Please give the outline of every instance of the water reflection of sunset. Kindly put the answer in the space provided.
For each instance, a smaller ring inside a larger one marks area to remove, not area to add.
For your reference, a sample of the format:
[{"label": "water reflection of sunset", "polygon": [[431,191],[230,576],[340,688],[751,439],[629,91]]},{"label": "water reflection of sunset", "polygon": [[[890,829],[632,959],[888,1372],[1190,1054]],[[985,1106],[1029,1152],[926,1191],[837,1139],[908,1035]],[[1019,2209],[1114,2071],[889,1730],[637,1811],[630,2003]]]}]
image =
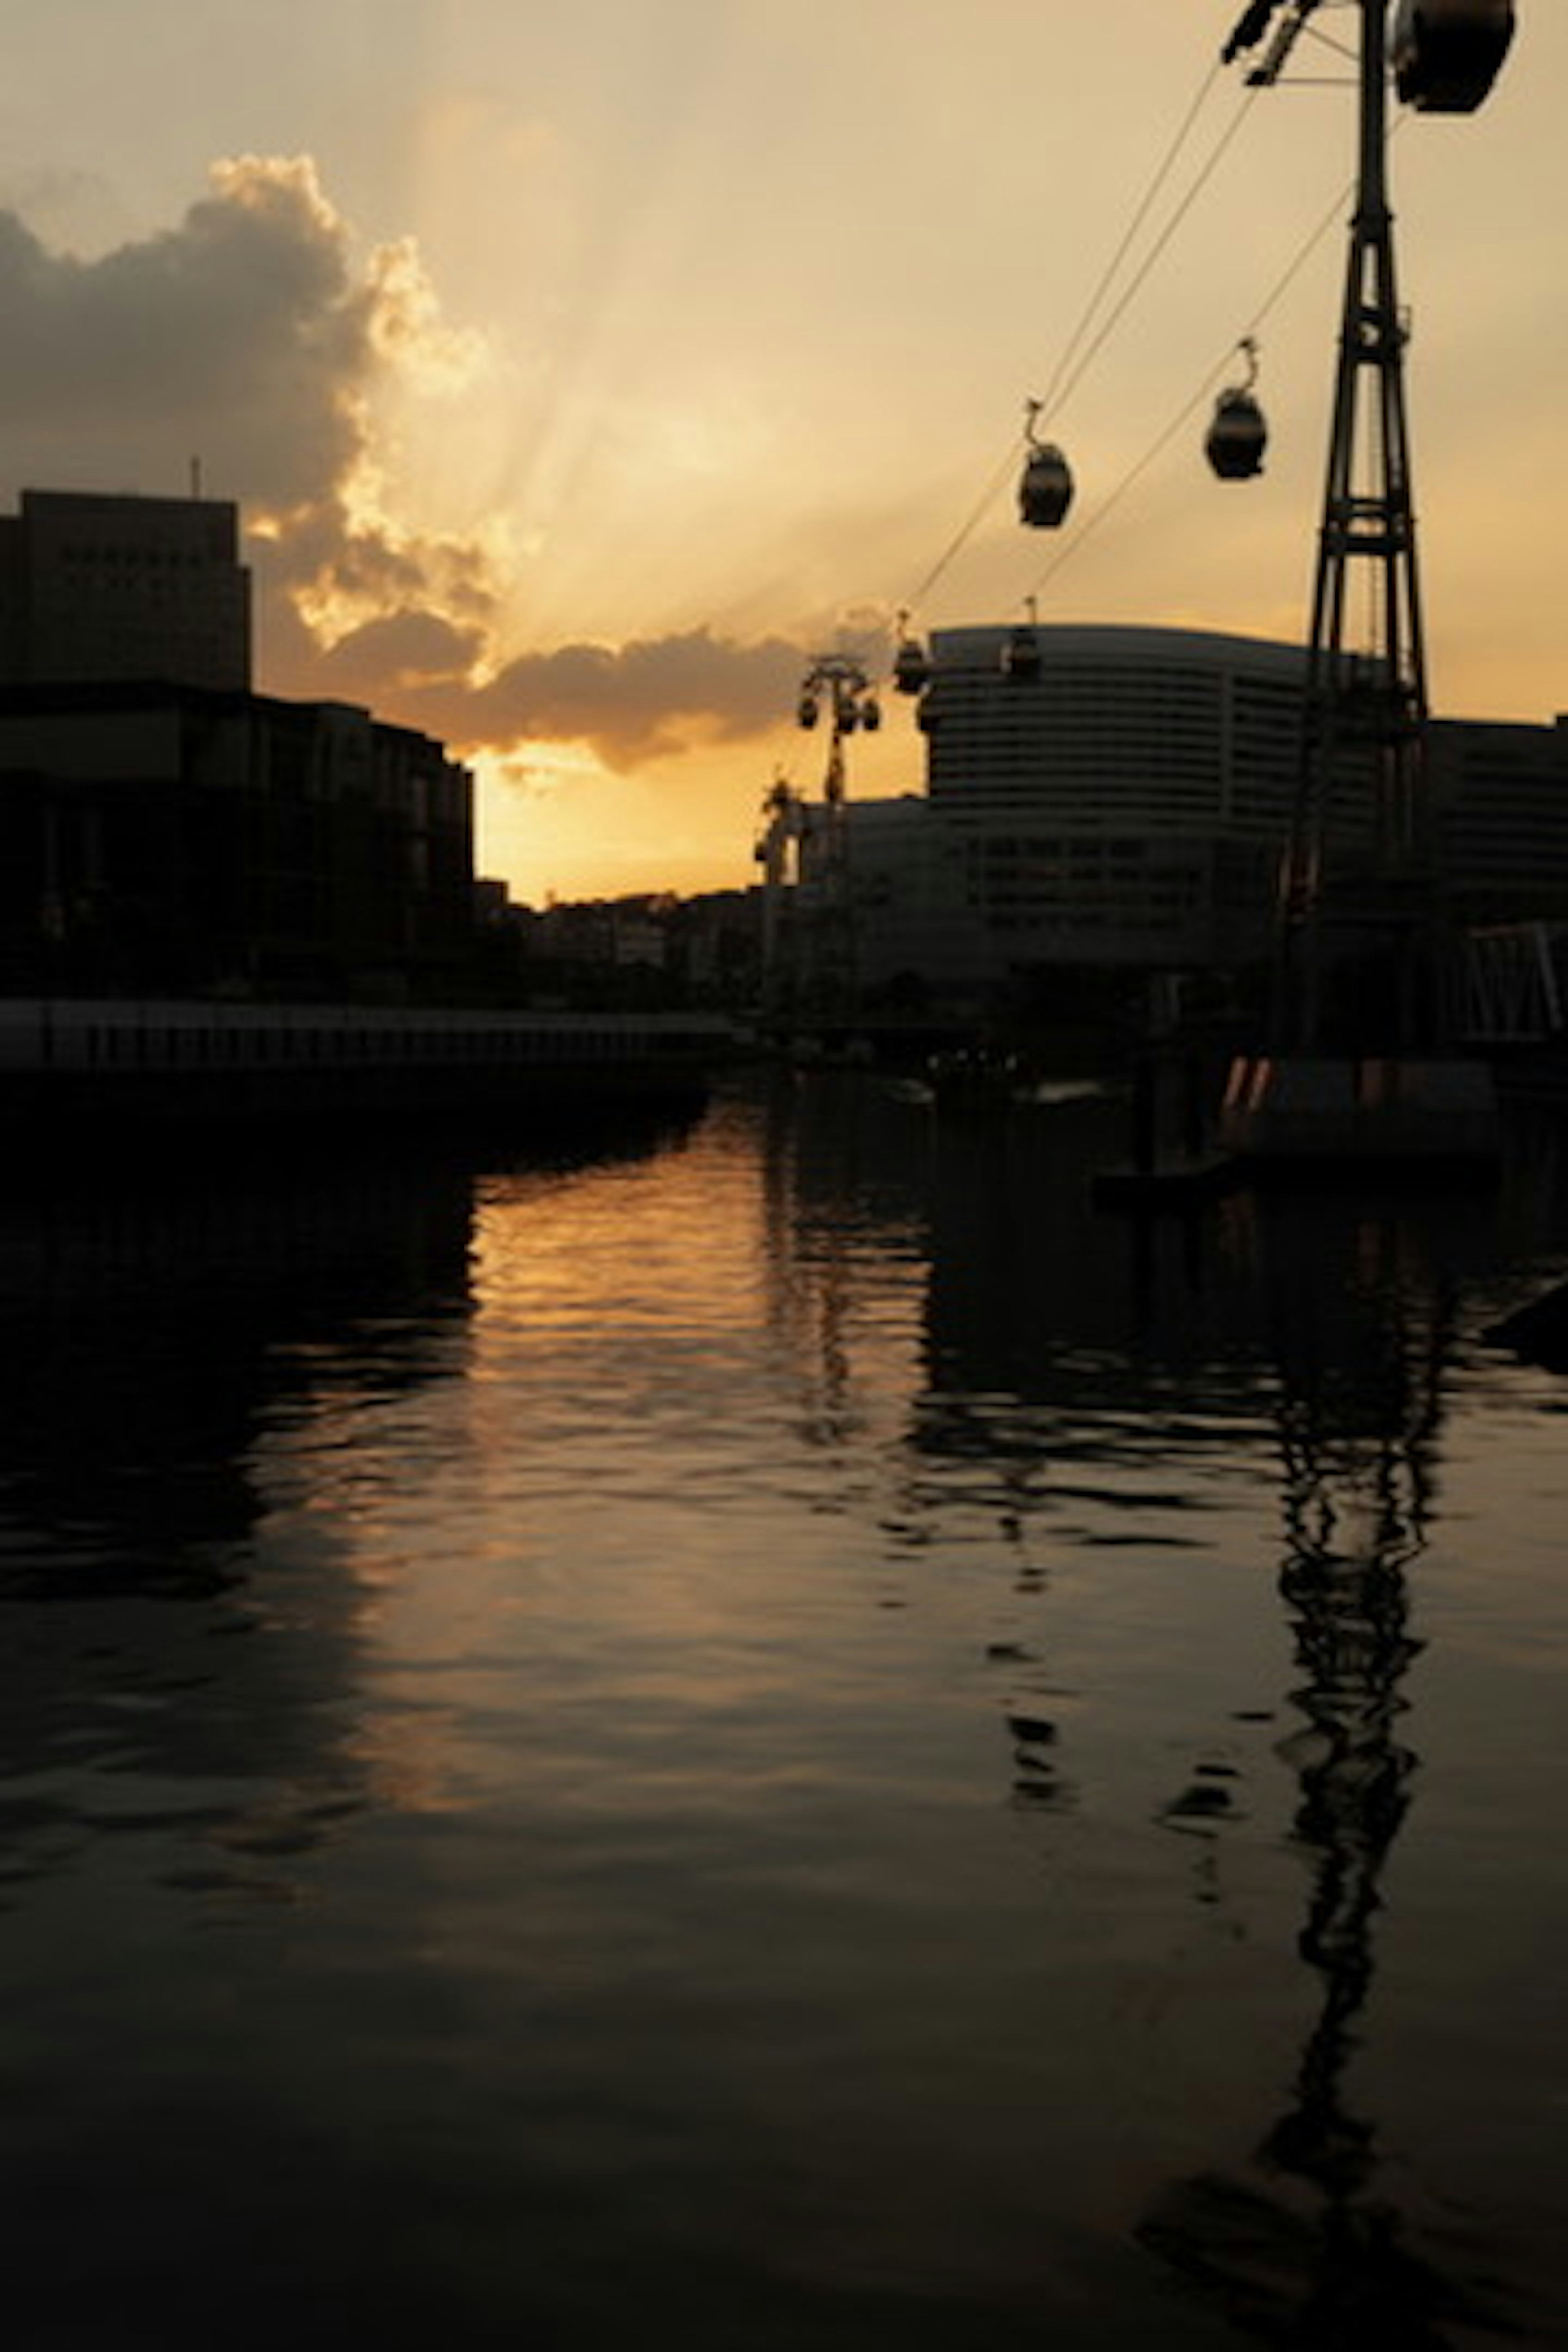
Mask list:
[{"label": "water reflection of sunset", "polygon": [[[128,2291],[155,2285],[165,2341],[195,2343],[241,2279],[245,2350],[285,2337],[305,2294],[385,2342],[616,2341],[650,2308],[698,2352],[763,2341],[873,2352],[997,2352],[1030,2335],[1215,2352],[1238,2310],[1281,2342],[1368,2284],[1405,2330],[1479,2311],[1552,2342],[1564,2287],[1554,2208],[1563,2086],[1550,1969],[1568,1894],[1553,1801],[1564,1754],[1556,1388],[1479,1343],[1502,1291],[1568,1234],[1545,1194],[1533,1213],[1258,1199],[1140,1230],[1092,1210],[1086,1177],[1121,1134],[1114,1102],[955,1126],[866,1080],[738,1087],[694,1127],[551,1167],[405,1169],[277,1217],[268,1247],[195,1257],[195,1224],[118,1199],[103,1251],[62,1203],[58,1247],[0,1250],[0,1298],[35,1380],[3,1429],[0,2000],[12,2063],[0,2120],[20,2288],[47,2279],[81,2341],[110,2341]],[[66,1475],[72,1432],[95,1440],[85,1481]]]}]

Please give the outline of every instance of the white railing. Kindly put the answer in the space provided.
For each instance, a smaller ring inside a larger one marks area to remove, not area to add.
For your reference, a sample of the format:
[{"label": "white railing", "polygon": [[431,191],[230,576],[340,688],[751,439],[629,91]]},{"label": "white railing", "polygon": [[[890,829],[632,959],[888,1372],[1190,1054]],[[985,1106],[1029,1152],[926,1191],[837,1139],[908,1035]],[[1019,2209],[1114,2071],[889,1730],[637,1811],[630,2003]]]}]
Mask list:
[{"label": "white railing", "polygon": [[733,1041],[732,1025],[721,1016],[677,1013],[626,1014],[197,1003],[176,1000],[33,999],[0,1000],[0,1072],[57,1070],[206,1071],[320,1067],[601,1065],[649,1059],[698,1062],[721,1053]]}]

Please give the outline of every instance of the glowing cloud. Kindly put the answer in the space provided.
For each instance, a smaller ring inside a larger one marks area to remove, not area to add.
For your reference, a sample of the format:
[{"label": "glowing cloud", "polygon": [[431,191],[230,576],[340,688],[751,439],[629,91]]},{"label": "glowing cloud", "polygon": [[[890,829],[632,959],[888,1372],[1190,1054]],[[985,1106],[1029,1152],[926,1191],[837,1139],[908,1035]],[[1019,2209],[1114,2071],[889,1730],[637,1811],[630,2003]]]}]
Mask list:
[{"label": "glowing cloud", "polygon": [[325,196],[310,160],[245,157],[213,166],[211,194],[190,208],[177,228],[88,261],[49,253],[15,215],[0,215],[0,301],[9,324],[0,412],[18,485],[181,488],[195,457],[206,488],[237,492],[261,542],[262,630],[291,655],[308,651],[288,612],[326,645],[369,622],[414,614],[473,629],[494,610],[496,550],[483,540],[426,536],[397,520],[378,440],[377,404],[399,386],[449,394],[471,380],[484,362],[481,340],[449,329],[410,242],[378,247],[359,266],[349,226]]},{"label": "glowing cloud", "polygon": [[257,580],[261,674],[273,690],[357,699],[470,750],[525,754],[530,742],[579,743],[609,769],[767,732],[789,706],[804,649],[778,635],[746,644],[700,627],[612,645],[585,641],[518,652],[505,625],[523,562],[501,518],[465,532],[425,529],[409,519],[394,423],[401,404],[457,400],[483,381],[490,355],[483,336],[448,322],[415,243],[405,237],[362,257],[310,159],[243,157],[215,164],[209,194],[172,230],[89,261],[49,252],[15,215],[0,214],[0,299],[10,325],[0,412],[20,485],[124,487],[132,454],[153,474],[137,487],[169,488],[200,452],[205,488],[241,496]]}]

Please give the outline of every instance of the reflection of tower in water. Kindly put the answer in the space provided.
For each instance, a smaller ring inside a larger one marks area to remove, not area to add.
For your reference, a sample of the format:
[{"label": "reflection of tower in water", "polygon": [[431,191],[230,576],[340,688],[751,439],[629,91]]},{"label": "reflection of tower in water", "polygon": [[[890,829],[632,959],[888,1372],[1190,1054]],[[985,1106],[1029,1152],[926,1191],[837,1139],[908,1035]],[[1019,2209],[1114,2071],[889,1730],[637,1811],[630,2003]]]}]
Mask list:
[{"label": "reflection of tower in water", "polygon": [[1424,1547],[1432,1496],[1432,1454],[1453,1318],[1447,1285],[1419,1264],[1411,1227],[1392,1217],[1357,1219],[1351,1231],[1353,1277],[1338,1293],[1325,1284],[1325,1256],[1316,1249],[1289,1248],[1290,1278],[1275,1299],[1286,1551],[1279,1578],[1300,1679],[1289,1696],[1304,1721],[1280,1752],[1299,1776],[1293,1837],[1311,1864],[1310,1894],[1297,1949],[1319,1983],[1317,2008],[1279,2116],[1264,2133],[1245,2178],[1208,2174],[1173,2186],[1139,2232],[1151,2250],[1222,2300],[1237,2326],[1268,2342],[1330,2347],[1445,2347],[1447,2323],[1489,2324],[1468,2293],[1407,2248],[1402,2214],[1378,2191],[1377,2124],[1352,2105],[1347,2084],[1373,1991],[1383,1878],[1409,1806],[1416,1756],[1400,1736],[1405,1673],[1423,1645],[1411,1633],[1407,1569]]},{"label": "reflection of tower in water", "polygon": [[1300,1779],[1295,1836],[1315,1862],[1312,1895],[1299,1948],[1321,1979],[1324,2005],[1296,2078],[1296,2105],[1265,2143],[1271,2160],[1335,2195],[1351,2194],[1372,2168],[1372,2130],[1349,2119],[1340,2092],[1373,1978],[1373,1926],[1381,1906],[1379,1882],[1406,1811],[1415,1755],[1398,1738],[1404,1675],[1421,1646],[1410,1634],[1406,1567],[1423,1547],[1430,1498],[1430,1454],[1438,1417],[1440,1370],[1450,1330],[1446,1303],[1411,1284],[1397,1228],[1363,1228],[1363,1275],[1372,1274],[1363,1343],[1327,1371],[1321,1360],[1292,1367],[1287,1356],[1281,1408],[1287,1549],[1279,1580],[1304,1680],[1291,1695],[1307,1723],[1286,1750]]}]

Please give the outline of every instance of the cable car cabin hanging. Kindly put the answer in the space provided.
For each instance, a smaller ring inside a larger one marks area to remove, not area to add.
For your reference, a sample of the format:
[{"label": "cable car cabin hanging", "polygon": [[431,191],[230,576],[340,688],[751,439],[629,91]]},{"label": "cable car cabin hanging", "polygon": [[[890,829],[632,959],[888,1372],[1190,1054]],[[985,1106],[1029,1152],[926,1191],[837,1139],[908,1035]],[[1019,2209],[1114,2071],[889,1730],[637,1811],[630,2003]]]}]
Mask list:
[{"label": "cable car cabin hanging", "polygon": [[1253,478],[1260,472],[1268,440],[1267,422],[1253,392],[1258,374],[1258,346],[1255,337],[1244,337],[1237,348],[1247,366],[1244,381],[1221,391],[1217,397],[1215,413],[1204,446],[1212,469],[1220,479],[1237,480]]},{"label": "cable car cabin hanging", "polygon": [[808,693],[802,696],[797,706],[798,723],[803,730],[810,730],[816,727],[818,716],[818,705],[816,698]]},{"label": "cable car cabin hanging", "polygon": [[1041,670],[1042,656],[1037,629],[1032,623],[1015,626],[1002,650],[1002,666],[1005,676],[1014,682],[1028,682],[1038,677]]},{"label": "cable car cabin hanging", "polygon": [[1035,442],[1030,447],[1019,485],[1018,499],[1021,521],[1032,528],[1055,528],[1060,526],[1071,504],[1075,485],[1065,456],[1056,445]]},{"label": "cable car cabin hanging", "polygon": [[1268,429],[1261,409],[1250,391],[1237,387],[1220,392],[1205,445],[1206,457],[1215,474],[1222,480],[1242,480],[1255,478],[1261,472]]},{"label": "cable car cabin hanging", "polygon": [[916,695],[922,691],[929,681],[930,663],[924,649],[918,640],[904,636],[897,646],[893,666],[893,681],[896,690],[906,695]]},{"label": "cable car cabin hanging", "polygon": [[1391,58],[1399,100],[1421,112],[1471,113],[1486,100],[1511,43],[1515,27],[1514,0],[1400,0],[1392,30]]}]

